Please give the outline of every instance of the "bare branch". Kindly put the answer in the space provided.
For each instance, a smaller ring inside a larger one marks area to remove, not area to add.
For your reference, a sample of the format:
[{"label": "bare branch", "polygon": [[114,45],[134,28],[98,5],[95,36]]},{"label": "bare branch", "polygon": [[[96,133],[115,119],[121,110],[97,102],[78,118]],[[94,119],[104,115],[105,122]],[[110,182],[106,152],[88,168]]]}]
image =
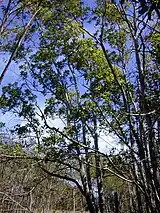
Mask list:
[{"label": "bare branch", "polygon": [[24,210],[30,213],[34,213],[28,209],[30,208],[28,208],[23,206],[18,202],[12,198],[12,197],[5,193],[0,191],[0,195],[1,194],[5,196],[11,200],[11,201],[15,203]]}]

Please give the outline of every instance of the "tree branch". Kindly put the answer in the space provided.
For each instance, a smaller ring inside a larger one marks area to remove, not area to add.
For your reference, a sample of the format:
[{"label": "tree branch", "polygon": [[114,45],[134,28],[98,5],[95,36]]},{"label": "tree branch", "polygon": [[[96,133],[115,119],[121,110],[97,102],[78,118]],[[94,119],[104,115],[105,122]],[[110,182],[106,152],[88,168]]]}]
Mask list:
[{"label": "tree branch", "polygon": [[37,14],[40,10],[40,8],[36,10],[36,11],[31,18],[27,25],[26,25],[24,30],[22,34],[18,40],[18,43],[17,41],[16,46],[11,55],[7,63],[0,76],[0,84],[2,83],[2,79],[3,80],[5,75],[7,71],[9,66],[11,63],[13,59],[16,55],[18,51],[18,50],[22,43],[24,39],[30,28],[30,27],[34,20]]}]

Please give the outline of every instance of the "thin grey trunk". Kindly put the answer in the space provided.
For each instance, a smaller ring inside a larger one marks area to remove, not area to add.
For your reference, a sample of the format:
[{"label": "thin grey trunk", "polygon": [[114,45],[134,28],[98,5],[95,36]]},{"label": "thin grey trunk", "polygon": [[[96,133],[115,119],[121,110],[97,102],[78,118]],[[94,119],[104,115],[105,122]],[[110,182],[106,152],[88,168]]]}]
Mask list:
[{"label": "thin grey trunk", "polygon": [[103,182],[102,175],[100,155],[98,151],[99,151],[98,139],[97,128],[97,123],[95,115],[94,116],[93,120],[94,124],[94,138],[95,154],[96,170],[97,187],[98,191],[98,201],[100,213],[104,213],[104,204],[103,187]]}]

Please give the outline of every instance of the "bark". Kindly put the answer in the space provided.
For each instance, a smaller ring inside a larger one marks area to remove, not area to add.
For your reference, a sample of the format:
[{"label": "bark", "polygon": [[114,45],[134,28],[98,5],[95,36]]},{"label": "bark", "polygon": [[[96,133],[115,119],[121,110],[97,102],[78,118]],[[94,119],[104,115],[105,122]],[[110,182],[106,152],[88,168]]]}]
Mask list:
[{"label": "bark", "polygon": [[100,156],[98,152],[99,150],[98,140],[97,127],[97,122],[95,116],[94,117],[94,142],[95,150],[95,154],[96,174],[97,183],[98,195],[98,201],[99,209],[101,213],[104,213],[104,203],[103,186],[103,181],[102,176],[101,161]]}]

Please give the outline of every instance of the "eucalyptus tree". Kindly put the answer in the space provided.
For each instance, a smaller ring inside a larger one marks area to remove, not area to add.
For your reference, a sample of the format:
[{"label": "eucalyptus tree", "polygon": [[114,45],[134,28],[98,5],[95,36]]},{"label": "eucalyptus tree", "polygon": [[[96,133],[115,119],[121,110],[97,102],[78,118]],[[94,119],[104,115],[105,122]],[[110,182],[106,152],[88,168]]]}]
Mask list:
[{"label": "eucalyptus tree", "polygon": [[[159,176],[159,87],[159,64],[156,52],[158,47],[159,31],[159,25],[157,15],[154,21],[148,22],[148,16],[139,16],[139,9],[135,3],[128,2],[121,4],[116,4],[115,2],[98,0],[88,6],[86,1],[61,1],[50,1],[39,10],[36,21],[36,31],[30,32],[28,43],[25,43],[15,57],[16,62],[20,64],[19,68],[22,81],[13,83],[3,88],[3,93],[0,100],[4,111],[10,110],[26,119],[26,124],[15,128],[21,135],[32,134],[36,139],[33,152],[37,157],[43,154],[43,158],[38,162],[41,169],[48,174],[74,183],[85,198],[90,213],[106,212],[104,189],[103,188],[105,183],[104,176],[109,173],[128,183],[134,193],[130,193],[132,206],[128,211],[133,212],[157,212],[160,207]],[[117,143],[123,147],[118,157],[100,151],[102,132],[114,134]],[[39,105],[38,94],[42,95],[45,102],[44,106]],[[57,118],[63,122],[60,128],[56,127]],[[48,166],[49,162],[54,162],[53,168]],[[33,48],[29,42],[36,40]]]}]

